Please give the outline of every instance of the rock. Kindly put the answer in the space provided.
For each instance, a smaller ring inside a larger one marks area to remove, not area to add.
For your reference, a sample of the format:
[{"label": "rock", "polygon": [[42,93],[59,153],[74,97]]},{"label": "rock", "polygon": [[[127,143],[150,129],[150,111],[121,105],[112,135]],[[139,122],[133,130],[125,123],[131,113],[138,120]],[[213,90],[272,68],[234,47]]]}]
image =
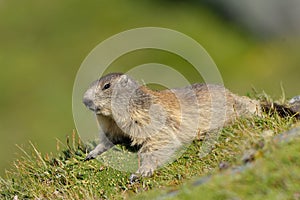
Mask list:
[{"label": "rock", "polygon": [[296,113],[300,113],[300,95],[298,96],[297,96],[293,98],[289,101],[290,107],[291,110]]}]

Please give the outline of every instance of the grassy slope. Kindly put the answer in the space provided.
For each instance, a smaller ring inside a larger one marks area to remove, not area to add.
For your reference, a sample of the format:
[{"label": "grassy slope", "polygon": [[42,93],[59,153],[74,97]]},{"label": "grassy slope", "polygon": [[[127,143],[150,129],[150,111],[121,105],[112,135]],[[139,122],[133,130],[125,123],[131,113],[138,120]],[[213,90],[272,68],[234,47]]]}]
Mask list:
[{"label": "grassy slope", "polygon": [[[68,139],[65,145],[59,143],[60,148],[64,148],[59,156],[47,155],[41,155],[34,146],[29,150],[23,151],[23,157],[15,162],[13,167],[6,174],[6,178],[0,180],[0,196],[4,199],[11,199],[16,195],[21,199],[28,198],[69,199],[121,198],[132,197],[139,193],[143,194],[137,198],[151,197],[153,194],[143,191],[154,190],[157,196],[157,191],[167,191],[175,189],[194,178],[211,174],[215,175],[212,181],[198,188],[189,189],[182,189],[179,199],[194,197],[200,194],[211,198],[220,197],[233,197],[238,196],[249,197],[254,194],[259,198],[263,191],[270,191],[269,196],[280,194],[290,196],[292,190],[286,188],[299,188],[294,179],[300,178],[291,174],[298,174],[299,169],[291,164],[296,164],[299,150],[294,144],[274,150],[275,146],[268,143],[272,136],[297,126],[293,118],[282,119],[276,115],[272,116],[266,115],[249,119],[241,119],[234,124],[221,130],[217,142],[214,147],[207,156],[200,159],[199,155],[203,149],[200,141],[195,141],[181,157],[176,161],[162,169],[158,170],[152,178],[144,178],[138,183],[130,185],[128,181],[129,173],[117,171],[98,161],[83,162],[86,150],[73,133],[73,139]],[[256,164],[255,168],[235,176],[231,176],[227,174],[219,175],[218,165],[224,161],[233,166],[242,164],[241,157],[247,149],[255,149],[261,152],[270,152],[263,155],[263,159]],[[259,188],[260,193],[253,193]]]},{"label": "grassy slope", "polygon": [[[190,5],[183,1],[155,1],[151,0],[141,1],[122,0],[98,1],[64,0],[41,1],[31,0],[24,1],[14,0],[0,0],[0,65],[1,69],[0,78],[0,135],[2,139],[0,143],[0,176],[4,175],[3,171],[15,156],[15,144],[22,144],[30,139],[39,144],[39,151],[44,152],[55,151],[55,141],[51,138],[63,138],[65,134],[74,128],[71,106],[72,87],[77,70],[87,54],[100,42],[117,33],[132,28],[148,26],[156,26],[174,29],[190,36],[200,43],[209,53],[217,64],[226,85],[229,89],[240,94],[245,94],[253,84],[258,90],[263,90],[278,96],[280,92],[279,82],[283,82],[288,96],[294,96],[299,92],[300,55],[300,39],[298,35],[279,38],[271,38],[263,42],[255,39],[246,31],[225,20],[205,7]],[[194,72],[189,64],[178,56],[152,50],[141,50],[118,58],[111,66],[110,71],[125,71],[137,65],[145,63],[161,63],[177,69],[192,82],[200,82],[198,74]]]},{"label": "grassy slope", "polygon": [[278,140],[273,140],[263,149],[258,151],[255,156],[256,157],[256,161],[250,164],[229,169],[219,173],[215,173],[211,176],[196,179],[181,187],[177,190],[168,190],[160,191],[156,190],[151,192],[138,195],[133,199],[156,199],[160,196],[160,199],[239,199],[300,199],[300,167],[300,153],[299,155],[300,148],[299,144],[300,140],[300,127],[292,130],[293,134],[292,137],[285,135],[289,139],[279,143]]}]

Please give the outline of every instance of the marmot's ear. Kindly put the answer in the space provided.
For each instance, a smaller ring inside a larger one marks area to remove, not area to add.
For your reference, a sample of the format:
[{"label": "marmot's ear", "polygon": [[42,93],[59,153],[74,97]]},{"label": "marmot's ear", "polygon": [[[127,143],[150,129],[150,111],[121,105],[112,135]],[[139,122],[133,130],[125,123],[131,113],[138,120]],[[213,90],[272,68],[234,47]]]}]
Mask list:
[{"label": "marmot's ear", "polygon": [[118,81],[119,83],[119,85],[120,83],[122,87],[132,88],[137,86],[137,83],[129,76],[125,74],[121,76]]},{"label": "marmot's ear", "polygon": [[119,83],[124,87],[127,85],[130,78],[129,79],[128,75],[124,74],[125,75],[121,75],[119,79]]}]

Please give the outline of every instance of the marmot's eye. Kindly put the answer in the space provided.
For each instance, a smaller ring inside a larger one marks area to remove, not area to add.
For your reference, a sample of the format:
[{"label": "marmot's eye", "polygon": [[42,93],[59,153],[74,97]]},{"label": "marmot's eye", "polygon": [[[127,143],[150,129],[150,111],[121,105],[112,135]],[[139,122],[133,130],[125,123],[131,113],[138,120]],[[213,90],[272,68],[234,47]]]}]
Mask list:
[{"label": "marmot's eye", "polygon": [[109,88],[110,88],[111,85],[112,84],[108,83],[104,85],[103,90],[105,90]]}]

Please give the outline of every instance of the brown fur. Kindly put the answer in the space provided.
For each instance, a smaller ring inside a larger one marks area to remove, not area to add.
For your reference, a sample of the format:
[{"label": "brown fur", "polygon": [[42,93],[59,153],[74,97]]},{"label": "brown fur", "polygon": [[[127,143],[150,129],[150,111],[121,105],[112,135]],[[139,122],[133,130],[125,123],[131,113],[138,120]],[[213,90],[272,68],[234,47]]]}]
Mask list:
[{"label": "brown fur", "polygon": [[[111,148],[115,144],[129,142],[133,145],[140,145],[139,155],[141,159],[141,165],[136,173],[145,176],[150,176],[156,168],[163,165],[169,161],[181,147],[189,143],[194,139],[204,134],[220,128],[232,122],[238,117],[247,117],[255,114],[259,115],[261,111],[259,102],[248,98],[235,95],[220,85],[216,85],[196,84],[183,88],[159,91],[153,91],[145,86],[141,86],[129,76],[117,73],[110,74],[93,83],[84,95],[84,104],[96,113],[99,126],[102,130],[104,134],[100,137],[100,144],[92,151],[88,154],[87,159],[91,159]],[[108,84],[111,86],[107,89],[103,88]]]}]

